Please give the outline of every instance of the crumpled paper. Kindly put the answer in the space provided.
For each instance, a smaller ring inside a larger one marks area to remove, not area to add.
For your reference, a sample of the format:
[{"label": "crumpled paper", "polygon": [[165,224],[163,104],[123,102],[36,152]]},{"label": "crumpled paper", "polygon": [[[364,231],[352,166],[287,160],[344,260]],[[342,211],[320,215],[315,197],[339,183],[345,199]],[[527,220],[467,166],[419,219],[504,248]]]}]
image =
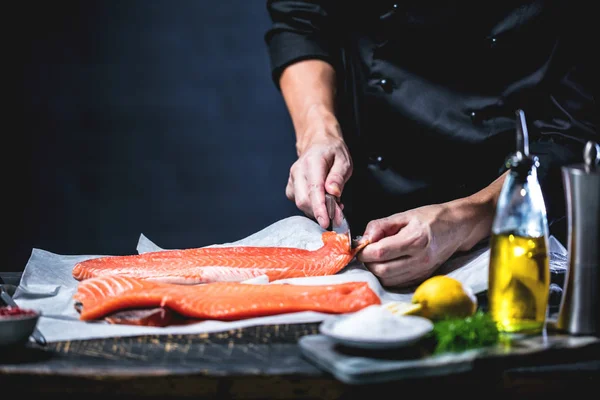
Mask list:
[{"label": "crumpled paper", "polygon": [[[109,324],[103,321],[95,322],[79,321],[72,297],[76,290],[78,282],[71,276],[72,269],[77,262],[104,255],[62,255],[34,248],[13,297],[19,306],[39,310],[42,314],[37,326],[49,342],[127,336],[166,334],[194,334],[221,331],[256,325],[318,322],[327,318],[330,314],[315,312],[302,312],[246,319],[239,321],[204,321],[184,326],[152,327]],[[206,247],[245,246],[274,246],[303,248],[312,250],[322,246],[321,236],[323,229],[312,220],[302,216],[293,216],[278,221],[243,239],[234,242],[211,245]],[[269,283],[266,277],[255,278],[245,282],[249,284],[297,284],[316,285],[358,281],[366,281],[379,296],[384,304],[393,301],[410,301],[414,290],[392,291],[384,289],[375,276],[358,261],[354,260],[336,275],[330,276],[285,279]],[[487,290],[487,270],[489,259],[489,248],[484,245],[470,252],[454,257],[441,267],[439,271],[457,279],[477,293]],[[551,252],[559,256],[551,266],[555,268],[566,268],[566,249],[555,239],[551,238]],[[162,249],[141,233],[136,249],[139,254]]]}]

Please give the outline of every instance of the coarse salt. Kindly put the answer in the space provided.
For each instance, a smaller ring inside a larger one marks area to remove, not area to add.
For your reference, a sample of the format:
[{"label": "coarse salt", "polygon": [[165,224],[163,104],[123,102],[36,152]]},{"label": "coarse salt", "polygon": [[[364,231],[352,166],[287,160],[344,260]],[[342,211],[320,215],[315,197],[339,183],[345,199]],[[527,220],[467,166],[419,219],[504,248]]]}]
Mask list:
[{"label": "coarse salt", "polygon": [[395,315],[390,311],[379,305],[371,305],[356,312],[342,319],[333,325],[332,332],[336,335],[350,339],[365,340],[391,340],[404,337],[415,329],[400,316]]}]

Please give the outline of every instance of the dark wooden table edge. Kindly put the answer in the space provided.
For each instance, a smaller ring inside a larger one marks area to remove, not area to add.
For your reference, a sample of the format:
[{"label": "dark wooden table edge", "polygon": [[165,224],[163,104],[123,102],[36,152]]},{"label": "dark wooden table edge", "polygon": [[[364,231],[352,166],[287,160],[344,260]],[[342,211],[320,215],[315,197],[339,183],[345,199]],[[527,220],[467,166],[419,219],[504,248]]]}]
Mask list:
[{"label": "dark wooden table edge", "polygon": [[508,396],[512,399],[553,398],[560,396],[563,400],[567,396],[576,392],[598,389],[600,374],[598,367],[592,370],[581,365],[566,371],[559,369],[541,372],[536,370],[526,374],[516,374],[506,371],[497,374],[472,372],[448,375],[434,379],[420,378],[398,382],[392,381],[379,383],[348,385],[330,376],[262,375],[232,375],[224,376],[188,375],[175,375],[157,379],[152,377],[103,380],[102,378],[84,377],[77,378],[51,375],[36,375],[0,376],[0,386],[3,390],[12,391],[17,390],[20,395],[32,394],[41,399],[58,395],[63,399],[85,396],[89,399],[104,398],[108,393],[114,400],[123,398],[132,399],[152,398],[173,399],[189,398],[202,399],[224,398],[249,399],[364,399],[375,396],[388,396],[392,393],[418,393],[420,397],[437,395],[441,392],[446,396],[458,395],[462,398],[474,398]]},{"label": "dark wooden table edge", "polygon": [[[17,368],[11,371],[4,369],[0,361],[0,387],[7,390],[14,389],[23,394],[34,394],[39,398],[54,396],[60,392],[62,399],[84,395],[88,398],[105,398],[108,393],[115,399],[125,398],[132,399],[154,397],[169,399],[193,397],[198,398],[214,398],[333,399],[366,398],[379,394],[384,395],[390,390],[418,390],[423,394],[443,390],[447,393],[455,392],[464,398],[470,391],[478,393],[475,397],[481,398],[481,391],[496,395],[509,395],[513,398],[552,398],[569,394],[573,386],[582,389],[599,389],[600,359],[595,348],[594,352],[572,355],[559,362],[548,364],[533,356],[528,363],[521,363],[517,366],[494,364],[495,360],[487,360],[488,365],[484,368],[485,372],[478,370],[481,360],[476,360],[478,366],[471,371],[441,376],[367,384],[349,384],[341,382],[327,372],[316,369],[314,373],[301,374],[295,373],[274,374],[261,372],[250,374],[239,371],[235,373],[214,373],[209,370],[174,373],[167,371],[163,374],[116,376],[86,373],[74,374],[60,374],[42,367],[34,371]],[[20,274],[6,278],[6,273],[0,273],[4,278],[4,283],[18,285]]]}]

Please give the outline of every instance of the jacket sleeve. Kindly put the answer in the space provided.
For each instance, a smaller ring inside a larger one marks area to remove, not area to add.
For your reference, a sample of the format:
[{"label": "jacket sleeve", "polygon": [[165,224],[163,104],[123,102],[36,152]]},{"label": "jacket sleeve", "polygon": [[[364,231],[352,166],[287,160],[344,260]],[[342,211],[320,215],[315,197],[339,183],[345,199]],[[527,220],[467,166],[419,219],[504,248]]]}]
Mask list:
[{"label": "jacket sleeve", "polygon": [[292,63],[307,59],[321,59],[331,64],[335,69],[339,64],[340,53],[335,35],[336,22],[334,22],[333,1],[322,0],[304,1],[282,0],[267,0],[267,9],[272,23],[264,37],[267,46],[271,64],[272,79],[279,90],[279,79],[284,69]]}]

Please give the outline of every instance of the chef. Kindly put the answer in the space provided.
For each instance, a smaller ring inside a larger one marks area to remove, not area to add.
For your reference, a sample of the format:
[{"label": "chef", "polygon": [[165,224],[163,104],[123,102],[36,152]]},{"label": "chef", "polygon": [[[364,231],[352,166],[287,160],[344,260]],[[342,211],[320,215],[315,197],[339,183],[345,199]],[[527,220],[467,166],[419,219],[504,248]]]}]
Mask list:
[{"label": "chef", "polygon": [[585,141],[598,139],[591,73],[598,70],[590,43],[593,12],[583,2],[499,1],[409,1],[309,1],[269,0],[266,7],[272,23],[265,36],[274,84],[280,90],[295,129],[297,159],[291,167],[285,195],[324,228],[328,225],[325,192],[339,197],[354,234],[363,234],[372,241],[358,256],[385,286],[403,287],[420,283],[456,252],[469,250],[489,236],[497,199],[506,174],[505,159],[516,150],[515,109],[524,110],[528,124],[531,153],[539,157],[538,176],[542,186],[552,233],[553,223],[565,218],[565,208],[560,166],[579,161]]}]

